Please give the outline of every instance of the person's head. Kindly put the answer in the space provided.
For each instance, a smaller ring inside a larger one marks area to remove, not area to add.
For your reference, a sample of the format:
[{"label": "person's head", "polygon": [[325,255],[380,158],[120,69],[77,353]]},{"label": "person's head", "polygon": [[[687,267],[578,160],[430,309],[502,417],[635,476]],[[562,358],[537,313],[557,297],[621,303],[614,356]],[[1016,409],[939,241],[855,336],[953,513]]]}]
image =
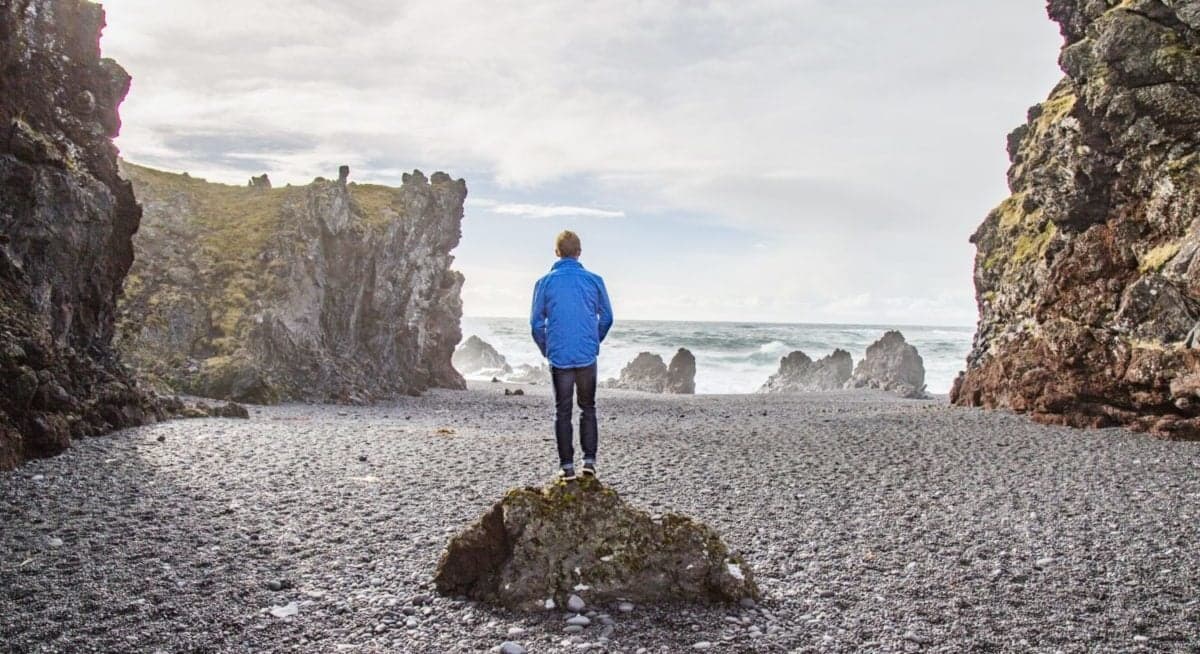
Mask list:
[{"label": "person's head", "polygon": [[577,259],[581,253],[581,241],[577,234],[569,230],[565,230],[556,237],[555,254],[561,258],[573,258]]}]

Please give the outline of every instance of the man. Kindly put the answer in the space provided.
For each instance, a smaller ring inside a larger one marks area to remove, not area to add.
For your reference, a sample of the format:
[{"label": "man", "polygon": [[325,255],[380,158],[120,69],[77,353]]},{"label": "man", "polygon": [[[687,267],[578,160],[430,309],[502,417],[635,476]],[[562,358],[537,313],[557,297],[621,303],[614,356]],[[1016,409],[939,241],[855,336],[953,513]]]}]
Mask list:
[{"label": "man", "polygon": [[612,308],[601,276],[585,270],[578,260],[582,250],[579,237],[569,230],[557,235],[555,253],[560,258],[535,285],[530,322],[533,338],[543,355],[550,360],[556,407],[555,429],[562,480],[575,480],[574,452],[572,426],[572,395],[576,396],[580,411],[580,439],[583,452],[583,475],[595,476],[598,439],[595,399],[599,347],[613,324]]}]

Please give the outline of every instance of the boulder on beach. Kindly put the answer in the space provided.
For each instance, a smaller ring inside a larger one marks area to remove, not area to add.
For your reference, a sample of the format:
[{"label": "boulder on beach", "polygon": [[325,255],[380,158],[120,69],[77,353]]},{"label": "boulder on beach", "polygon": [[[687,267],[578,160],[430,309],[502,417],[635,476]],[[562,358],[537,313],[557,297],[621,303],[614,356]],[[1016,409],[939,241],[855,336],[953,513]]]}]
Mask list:
[{"label": "boulder on beach", "polygon": [[802,351],[794,351],[781,359],[778,372],[771,376],[760,389],[759,393],[798,393],[828,391],[842,389],[851,378],[853,363],[851,355],[843,349],[836,349],[833,353],[815,362]]},{"label": "boulder on beach", "polygon": [[473,335],[456,348],[452,356],[452,364],[458,372],[465,375],[486,372],[494,372],[499,371],[507,374],[512,372],[512,368],[501,354],[491,345],[477,336]]},{"label": "boulder on beach", "polygon": [[659,520],[621,500],[617,492],[591,477],[569,482],[557,480],[542,488],[513,489],[464,532],[452,537],[439,563],[434,581],[438,592],[448,596],[464,596],[512,609],[541,610],[549,598],[564,607],[570,595],[578,595],[589,604],[621,600],[644,604],[666,602],[727,603],[761,596],[750,568],[740,556],[732,553],[713,529],[687,517],[668,513]]},{"label": "boulder on beach", "polygon": [[539,366],[534,366],[527,364],[519,364],[510,374],[506,376],[505,381],[512,383],[539,384],[549,383],[552,377],[549,366],[544,363]]},{"label": "boulder on beach", "polygon": [[669,367],[659,355],[648,352],[641,352],[621,370],[619,378],[606,380],[605,386],[610,388],[655,393],[691,394],[695,392],[694,378],[696,369],[695,358],[688,349],[681,348],[672,359]]},{"label": "boulder on beach", "polygon": [[676,394],[695,394],[696,358],[687,348],[680,348],[670,362],[668,366],[667,377],[665,392]]},{"label": "boulder on beach", "polygon": [[901,332],[893,330],[885,333],[883,337],[868,347],[864,358],[858,365],[846,386],[848,388],[867,388],[883,390],[894,393],[906,398],[925,398],[925,373],[923,361],[916,348],[906,342]]}]

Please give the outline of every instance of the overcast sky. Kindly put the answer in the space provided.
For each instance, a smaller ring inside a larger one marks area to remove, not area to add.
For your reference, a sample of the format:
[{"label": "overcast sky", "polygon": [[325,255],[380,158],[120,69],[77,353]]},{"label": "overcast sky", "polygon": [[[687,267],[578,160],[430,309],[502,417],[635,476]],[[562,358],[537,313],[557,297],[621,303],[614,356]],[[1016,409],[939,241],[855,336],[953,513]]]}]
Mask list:
[{"label": "overcast sky", "polygon": [[334,175],[339,164],[350,164],[352,180],[397,184],[403,171],[419,168],[466,178],[470,192],[456,266],[468,277],[463,297],[468,316],[524,316],[533,283],[553,262],[553,236],[564,227],[578,231],[584,243],[583,264],[606,277],[618,318],[973,325],[975,316],[970,235],[1005,192],[1005,136],[1061,77],[1055,62],[1061,39],[1041,0],[879,0],[522,2],[349,0],[334,3],[296,0],[107,0],[108,24],[101,46],[134,76],[118,146],[131,161],[237,184],[265,171],[278,184]]}]

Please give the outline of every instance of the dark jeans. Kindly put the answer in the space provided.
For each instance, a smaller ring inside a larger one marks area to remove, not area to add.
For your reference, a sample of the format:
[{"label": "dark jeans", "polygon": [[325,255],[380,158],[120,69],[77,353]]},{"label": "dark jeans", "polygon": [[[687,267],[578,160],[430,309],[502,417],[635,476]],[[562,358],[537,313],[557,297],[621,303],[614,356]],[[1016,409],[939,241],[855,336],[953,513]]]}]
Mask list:
[{"label": "dark jeans", "polygon": [[595,397],[597,382],[597,367],[595,363],[589,367],[575,368],[551,368],[554,387],[556,410],[555,429],[560,465],[573,465],[574,455],[572,424],[572,396],[575,395],[580,409],[580,439],[585,461],[595,462],[598,444],[598,432],[595,408]]}]

